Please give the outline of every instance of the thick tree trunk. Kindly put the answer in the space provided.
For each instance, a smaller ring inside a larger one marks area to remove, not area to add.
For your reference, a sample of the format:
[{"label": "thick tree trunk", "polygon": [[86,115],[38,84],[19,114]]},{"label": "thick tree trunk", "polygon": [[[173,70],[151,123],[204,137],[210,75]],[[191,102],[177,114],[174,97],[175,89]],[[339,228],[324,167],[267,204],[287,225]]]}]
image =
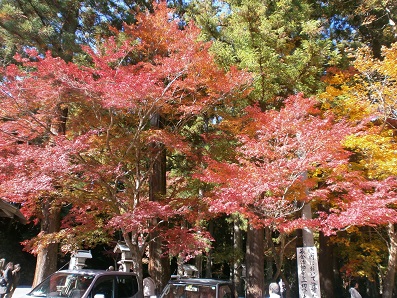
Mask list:
[{"label": "thick tree trunk", "polygon": [[246,263],[246,268],[247,272],[246,277],[246,298],[254,298],[263,297],[264,293],[264,228],[256,229],[252,228],[254,227],[249,226],[247,233]]},{"label": "thick tree trunk", "polygon": [[167,283],[170,277],[170,262],[168,257],[163,255],[164,251],[163,250],[161,237],[157,237],[159,234],[152,234],[152,237],[156,238],[149,244],[149,264],[148,269],[150,277],[153,279],[156,285],[156,294],[160,294],[160,292],[164,287]]},{"label": "thick tree trunk", "polygon": [[202,276],[203,266],[203,255],[197,255],[195,259],[195,265],[198,271],[196,274],[196,277],[200,277]]},{"label": "thick tree trunk", "polygon": [[244,293],[244,289],[242,279],[243,263],[242,265],[243,255],[243,250],[242,231],[240,227],[241,223],[240,219],[238,215],[233,215],[233,255],[234,253],[233,260],[233,272],[232,276],[234,285],[235,297],[241,297]]},{"label": "thick tree trunk", "polygon": [[[149,274],[156,284],[156,294],[160,294],[161,289],[166,285],[170,277],[170,263],[168,257],[164,257],[162,245],[163,239],[157,234],[153,234],[151,239],[155,239],[149,243]],[[163,144],[157,143],[152,144],[154,161],[153,159],[153,170],[150,178],[149,185],[150,191],[149,196],[151,201],[158,201],[165,195],[166,191],[166,151]],[[152,116],[151,123],[151,127],[155,129],[162,129],[161,116],[157,113]],[[152,224],[157,224],[157,221]]]},{"label": "thick tree trunk", "polygon": [[[303,245],[305,247],[313,247],[314,245],[314,235],[312,230],[306,227],[302,229]],[[302,211],[302,218],[305,219],[312,219],[312,212],[311,205],[310,203],[306,203],[303,208]]]},{"label": "thick tree trunk", "polygon": [[273,279],[274,272],[273,267],[274,263],[274,259],[272,252],[273,245],[272,241],[272,232],[270,228],[269,227],[265,227],[265,249],[268,253],[266,254],[265,261],[265,278],[266,282],[272,281]]},{"label": "thick tree trunk", "polygon": [[324,234],[320,232],[319,239],[319,266],[321,287],[324,298],[332,298],[336,297],[334,293],[334,273],[333,260],[334,256],[333,251],[333,246],[329,242],[329,237],[324,236]]},{"label": "thick tree trunk", "polygon": [[[33,286],[38,284],[48,276],[56,271],[57,271],[58,249],[58,243],[52,243],[39,250],[37,257],[35,274],[33,282]],[[60,228],[61,215],[61,208],[55,200],[49,199],[45,200],[42,207],[42,211],[41,232],[45,234],[59,232]],[[64,135],[66,132],[66,123],[68,116],[68,107],[59,107],[57,112],[58,114],[51,128],[52,132],[57,135]]]},{"label": "thick tree trunk", "polygon": [[[58,243],[53,243],[41,248],[37,256],[35,275],[33,282],[33,286],[38,284],[51,274],[57,271],[58,247]],[[53,233],[59,231],[60,227],[60,210],[61,210],[59,206],[54,206],[53,202],[49,199],[44,202],[42,207],[43,217],[41,224],[41,232],[45,234]]]},{"label": "thick tree trunk", "polygon": [[397,257],[397,234],[395,230],[396,226],[394,224],[390,223],[388,226],[389,245],[388,248],[389,251],[388,264],[383,282],[384,287],[383,288],[383,293],[382,298],[390,298],[394,297],[393,292],[395,277]]}]

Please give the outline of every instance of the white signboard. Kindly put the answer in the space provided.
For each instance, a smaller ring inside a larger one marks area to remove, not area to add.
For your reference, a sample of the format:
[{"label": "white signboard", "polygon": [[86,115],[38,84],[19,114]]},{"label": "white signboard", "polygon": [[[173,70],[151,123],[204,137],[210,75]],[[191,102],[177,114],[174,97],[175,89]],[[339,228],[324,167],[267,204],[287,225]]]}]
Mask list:
[{"label": "white signboard", "polygon": [[298,279],[299,283],[299,298],[321,298],[320,289],[320,283],[318,265],[317,255],[317,251],[315,247],[298,247],[297,250]]}]

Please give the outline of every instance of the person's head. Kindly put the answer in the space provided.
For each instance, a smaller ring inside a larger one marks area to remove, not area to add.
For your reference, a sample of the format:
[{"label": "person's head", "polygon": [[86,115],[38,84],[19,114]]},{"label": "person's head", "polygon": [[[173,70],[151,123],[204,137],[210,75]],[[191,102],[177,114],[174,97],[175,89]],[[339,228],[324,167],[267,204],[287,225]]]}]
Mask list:
[{"label": "person's head", "polygon": [[280,289],[278,284],[274,282],[270,284],[269,287],[269,293],[273,293],[278,294]]},{"label": "person's head", "polygon": [[13,269],[14,268],[14,264],[12,262],[8,262],[6,268],[9,269]]},{"label": "person's head", "polygon": [[14,270],[15,270],[19,271],[21,268],[20,264],[15,264],[14,266]]},{"label": "person's head", "polygon": [[358,282],[356,280],[352,280],[350,284],[351,287],[354,288],[358,288]]}]

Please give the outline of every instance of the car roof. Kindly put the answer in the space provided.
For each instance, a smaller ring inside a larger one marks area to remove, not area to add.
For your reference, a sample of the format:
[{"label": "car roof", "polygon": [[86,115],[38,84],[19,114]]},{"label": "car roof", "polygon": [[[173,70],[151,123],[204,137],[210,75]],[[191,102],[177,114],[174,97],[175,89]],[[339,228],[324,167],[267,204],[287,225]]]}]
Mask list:
[{"label": "car roof", "polygon": [[136,275],[136,274],[132,272],[116,271],[111,271],[96,269],[67,269],[63,270],[60,270],[54,273],[59,273],[76,274],[80,274],[99,275]]},{"label": "car roof", "polygon": [[201,278],[189,278],[179,277],[181,278],[172,279],[167,283],[170,284],[174,284],[176,285],[181,284],[179,285],[186,284],[206,285],[214,286],[217,285],[226,284],[230,285],[231,283],[231,281],[225,280],[211,279]]}]

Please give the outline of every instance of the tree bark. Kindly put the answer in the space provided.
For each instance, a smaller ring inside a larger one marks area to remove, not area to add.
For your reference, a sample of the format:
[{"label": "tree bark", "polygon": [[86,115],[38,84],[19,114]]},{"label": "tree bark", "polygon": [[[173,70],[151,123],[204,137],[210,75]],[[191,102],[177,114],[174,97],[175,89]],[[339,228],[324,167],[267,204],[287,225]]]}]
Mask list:
[{"label": "tree bark", "polygon": [[262,228],[256,229],[251,226],[248,227],[247,236],[246,263],[247,276],[246,277],[246,298],[254,298],[263,297],[264,293],[264,229]]},{"label": "tree bark", "polygon": [[[314,245],[314,235],[312,230],[306,227],[302,229],[303,246],[306,247],[313,247]],[[305,203],[302,210],[302,218],[305,219],[312,219],[312,211],[310,201],[309,203]]]},{"label": "tree bark", "polygon": [[333,263],[334,265],[333,258],[334,258],[333,247],[329,242],[329,237],[324,236],[324,234],[320,231],[319,240],[319,262],[320,280],[322,292],[325,298],[332,298],[336,297],[334,293],[334,286],[335,288],[334,279],[334,271],[333,273],[334,268]]},{"label": "tree bark", "polygon": [[124,240],[129,248],[132,255],[133,264],[133,272],[137,275],[138,281],[138,283],[141,289],[143,289],[143,278],[144,280],[143,271],[143,259],[144,251],[145,251],[144,247],[139,246],[138,235],[134,233],[130,234],[122,230]]},{"label": "tree bark", "polygon": [[232,276],[234,285],[235,297],[239,297],[244,294],[244,290],[242,280],[242,274],[243,268],[242,264],[243,254],[243,249],[242,232],[240,227],[241,223],[240,219],[238,215],[232,215],[233,219],[233,258],[233,272]]},{"label": "tree bark", "polygon": [[395,230],[396,226],[394,224],[390,223],[388,226],[389,245],[388,246],[389,255],[388,260],[388,264],[383,282],[384,286],[383,289],[383,293],[382,298],[390,298],[394,297],[393,294],[394,285],[396,268],[397,256],[397,234]]},{"label": "tree bark", "polygon": [[[57,271],[58,247],[58,243],[51,243],[46,246],[44,246],[40,249],[37,256],[36,267],[33,283],[33,287],[38,284],[51,274]],[[44,201],[42,208],[43,218],[41,224],[41,232],[47,234],[51,233],[58,232],[60,228],[60,214],[61,208],[55,205],[51,198]]]},{"label": "tree bark", "polygon": [[[33,286],[38,284],[51,274],[57,271],[58,249],[58,243],[51,243],[46,246],[44,246],[39,251],[36,262],[36,268],[33,282]],[[42,209],[41,232],[45,234],[60,232],[61,208],[56,201],[56,199],[49,198],[44,200]],[[56,135],[64,135],[66,132],[66,123],[68,116],[68,108],[59,106],[57,112],[57,116],[51,128],[52,133]]]},{"label": "tree bark", "polygon": [[[273,266],[274,262],[274,258],[271,254],[267,253],[265,259],[265,276],[266,282],[271,281],[272,281],[274,273]],[[272,239],[272,232],[270,228],[269,227],[265,227],[265,250],[270,252],[271,251],[273,246]]]},{"label": "tree bark", "polygon": [[[151,235],[152,240],[149,245],[149,273],[156,285],[156,294],[160,294],[161,289],[166,285],[170,277],[170,263],[168,257],[164,257],[164,252],[162,247],[163,240],[157,232]],[[159,143],[154,143],[152,145],[154,161],[152,161],[153,167],[149,182],[149,197],[151,201],[158,201],[165,195],[166,191],[166,151],[163,144]],[[155,129],[162,129],[163,127],[160,114],[156,113],[152,116],[151,123],[151,127]],[[157,225],[157,221],[152,224]]]}]

